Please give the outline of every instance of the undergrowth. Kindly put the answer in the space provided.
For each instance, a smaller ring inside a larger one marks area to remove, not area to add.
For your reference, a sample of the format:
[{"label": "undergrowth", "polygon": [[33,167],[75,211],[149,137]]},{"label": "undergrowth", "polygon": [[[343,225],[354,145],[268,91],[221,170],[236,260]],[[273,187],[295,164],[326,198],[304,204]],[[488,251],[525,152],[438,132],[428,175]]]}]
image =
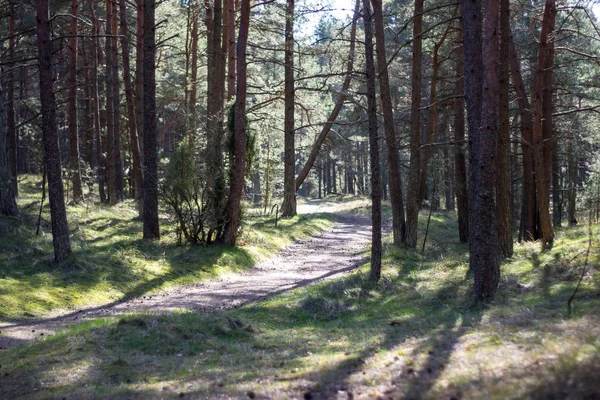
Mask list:
[{"label": "undergrowth", "polygon": [[47,200],[42,214],[41,235],[35,235],[41,192],[41,179],[36,176],[22,176],[20,180],[19,217],[0,217],[0,319],[26,318],[63,308],[88,306],[109,303],[178,285],[194,283],[226,273],[240,271],[251,267],[260,258],[268,256],[297,239],[313,235],[332,225],[334,216],[325,213],[279,220],[275,228],[275,216],[247,216],[238,247],[214,246],[177,246],[175,225],[161,213],[161,242],[149,242],[142,240],[142,224],[139,220],[134,202],[129,200],[112,207],[87,201],[80,204],[67,206],[69,225],[72,236],[73,256],[58,265],[53,260],[51,230]]},{"label": "undergrowth", "polygon": [[[310,398],[314,399],[407,398],[453,399],[598,398],[597,372],[600,367],[600,298],[590,297],[576,301],[571,318],[566,315],[566,303],[582,271],[583,258],[576,256],[587,244],[586,228],[560,230],[553,249],[542,253],[539,243],[517,244],[515,255],[502,264],[502,279],[496,301],[485,308],[472,304],[471,279],[467,276],[468,246],[457,243],[455,216],[438,212],[432,216],[428,243],[424,253],[385,245],[383,278],[377,286],[367,282],[368,264],[346,277],[295,290],[264,301],[226,312],[205,313],[185,312],[160,315],[135,314],[86,322],[50,337],[1,353],[0,398],[178,398]],[[587,275],[582,281],[581,293],[593,293],[600,288],[597,245],[593,248]],[[594,226],[594,238],[600,229]]]}]

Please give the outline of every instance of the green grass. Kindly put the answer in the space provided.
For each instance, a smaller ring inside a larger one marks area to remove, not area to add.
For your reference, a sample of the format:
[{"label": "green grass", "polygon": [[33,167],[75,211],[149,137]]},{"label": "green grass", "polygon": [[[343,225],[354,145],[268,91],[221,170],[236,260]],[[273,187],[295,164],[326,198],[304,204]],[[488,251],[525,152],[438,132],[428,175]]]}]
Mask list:
[{"label": "green grass", "polygon": [[[457,243],[456,222],[452,214],[434,213],[425,253],[386,246],[383,279],[376,287],[366,281],[368,265],[346,277],[295,290],[259,303],[227,312],[201,314],[190,312],[161,315],[136,314],[87,322],[42,340],[1,353],[0,398],[176,398],[182,393],[185,398],[243,398],[251,391],[259,398],[302,398],[308,391],[316,398],[335,398],[350,391],[355,398],[458,398],[462,399],[549,398],[590,398],[598,395],[597,372],[600,367],[600,299],[595,297],[575,301],[572,317],[566,315],[566,303],[582,270],[584,256],[574,257],[587,246],[586,227],[560,231],[553,249],[542,253],[539,244],[517,244],[515,256],[502,264],[503,276],[496,301],[487,307],[474,306],[471,299],[471,279],[467,277],[468,247]],[[588,273],[579,292],[592,293],[599,290],[598,247],[594,243]],[[594,226],[594,239],[600,230]]]},{"label": "green grass", "polygon": [[69,226],[72,233],[73,256],[59,264],[53,262],[52,242],[47,203],[43,213],[41,236],[35,236],[38,209],[41,195],[40,180],[37,176],[20,177],[19,216],[14,218],[0,217],[0,319],[31,317],[59,309],[103,304],[167,288],[174,285],[190,284],[225,273],[241,271],[250,267],[259,259],[269,255],[299,238],[313,235],[332,225],[335,216],[326,214],[303,216],[278,221],[277,228],[273,216],[247,217],[238,247],[214,246],[178,247],[173,224],[161,217],[162,238],[160,242],[147,242],[142,240],[142,229],[133,201],[126,201],[114,207],[110,207],[89,202],[68,207]]}]

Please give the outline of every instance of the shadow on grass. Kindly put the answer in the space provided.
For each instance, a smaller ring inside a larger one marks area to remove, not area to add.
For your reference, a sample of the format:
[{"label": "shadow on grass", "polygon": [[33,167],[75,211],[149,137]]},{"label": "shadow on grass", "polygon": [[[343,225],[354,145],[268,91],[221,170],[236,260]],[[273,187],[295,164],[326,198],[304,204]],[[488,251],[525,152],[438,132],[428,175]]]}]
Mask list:
[{"label": "shadow on grass", "polygon": [[[49,221],[42,220],[43,236],[35,236],[34,209],[21,211],[21,216],[12,218],[0,217],[0,280],[0,295],[8,300],[0,310],[0,317],[23,318],[56,308],[72,306],[83,306],[90,303],[107,303],[117,295],[120,299],[104,306],[109,307],[174,282],[189,283],[217,275],[220,268],[232,272],[250,268],[255,262],[253,253],[246,248],[217,245],[209,246],[176,246],[173,240],[157,242],[148,242],[141,239],[141,222],[125,213],[98,205],[98,216],[91,212],[88,218],[82,217],[72,229],[73,255],[57,265],[52,258],[52,247]],[[331,215],[319,214],[283,221],[278,227],[270,226],[269,219],[249,220],[248,226],[268,238],[266,243],[283,238],[292,241],[301,236],[305,236],[315,229],[312,219],[335,219]],[[167,221],[163,221],[163,227],[167,231],[172,228]],[[258,243],[258,247],[263,246],[265,251],[272,251],[269,246]],[[101,215],[107,211],[114,212],[114,217]],[[107,290],[112,292],[111,297],[102,297]],[[99,297],[95,300],[85,298],[90,295]],[[74,213],[85,214],[80,208]],[[253,226],[256,221],[264,225]]]}]

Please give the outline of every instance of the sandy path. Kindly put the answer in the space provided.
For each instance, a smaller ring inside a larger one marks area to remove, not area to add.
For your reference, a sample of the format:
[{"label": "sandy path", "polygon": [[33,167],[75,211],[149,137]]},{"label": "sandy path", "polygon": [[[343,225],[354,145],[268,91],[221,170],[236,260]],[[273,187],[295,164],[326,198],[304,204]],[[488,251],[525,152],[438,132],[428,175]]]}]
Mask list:
[{"label": "sandy path", "polygon": [[77,310],[72,312],[49,316],[43,319],[12,322],[0,322],[0,348],[7,348],[51,334],[59,329],[82,320],[131,312],[164,312],[183,309],[218,309],[235,307],[295,288],[303,286],[348,272],[360,265],[364,258],[364,251],[369,242],[371,235],[370,218],[346,215],[331,228],[316,236],[297,241],[270,258],[260,262],[253,268],[242,273],[226,275],[220,279],[212,280],[192,286],[177,287],[165,292],[136,298],[92,308]]}]

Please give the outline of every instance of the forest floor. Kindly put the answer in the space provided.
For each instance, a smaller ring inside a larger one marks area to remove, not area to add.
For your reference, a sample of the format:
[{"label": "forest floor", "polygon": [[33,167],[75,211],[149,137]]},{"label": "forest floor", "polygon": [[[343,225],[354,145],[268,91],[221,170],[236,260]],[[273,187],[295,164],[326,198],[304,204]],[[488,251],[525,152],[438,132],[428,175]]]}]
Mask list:
[{"label": "forest floor", "polygon": [[[501,286],[494,302],[485,308],[472,304],[467,245],[459,244],[454,213],[433,212],[425,252],[396,247],[385,242],[382,281],[375,286],[368,281],[368,209],[363,202],[308,202],[302,210],[322,212],[343,209],[345,217],[338,220],[327,214],[313,214],[274,226],[272,217],[260,217],[245,229],[245,251],[257,253],[258,267],[250,270],[250,256],[229,259],[232,265],[242,260],[244,267],[220,269],[218,281],[205,281],[211,276],[179,271],[155,272],[158,283],[125,286],[150,290],[122,290],[117,281],[105,282],[126,300],[99,316],[76,324],[82,316],[70,315],[72,325],[50,336],[36,330],[36,340],[0,352],[0,398],[60,399],[85,398],[302,399],[409,399],[600,398],[597,376],[600,365],[600,284],[598,226],[559,230],[554,248],[542,252],[539,243],[517,244],[514,256],[503,261]],[[156,263],[184,259],[185,271],[195,262],[207,266],[199,250],[179,250],[171,245],[149,250],[138,238],[131,243],[151,270]],[[24,302],[13,281],[30,291],[46,290],[12,271],[0,270],[8,279],[0,279],[0,297],[8,293]],[[0,243],[11,251],[10,263],[23,268],[37,255]],[[590,295],[574,301],[571,313],[567,313],[567,302],[581,277],[580,295]],[[80,308],[47,290],[58,314],[64,305]],[[262,249],[266,243],[277,243],[283,250],[275,255]],[[224,296],[234,296],[236,308],[224,309]],[[127,261],[118,267],[125,271],[145,266]],[[16,315],[21,303],[5,307],[5,315]],[[77,254],[78,263],[88,266],[88,251]],[[98,260],[109,257],[105,247],[96,247]],[[289,277],[281,272],[294,269],[303,276]],[[88,293],[94,294],[104,286],[88,285]],[[107,211],[95,224],[106,225]],[[428,220],[423,214],[419,225],[424,229]],[[153,282],[143,274],[136,274],[147,282]],[[39,298],[29,297],[27,302],[39,302]],[[243,283],[245,294],[235,288]],[[270,295],[259,301],[253,301],[271,291]],[[134,254],[123,246],[124,255]],[[172,278],[177,284],[164,286]],[[120,229],[130,229],[124,221]],[[99,269],[113,271],[109,265]],[[51,274],[45,269],[37,274]]]},{"label": "forest floor", "polygon": [[[364,263],[365,257],[364,251],[371,237],[370,221],[368,217],[357,215],[343,215],[332,227],[314,236],[298,240],[272,256],[262,260],[249,269],[242,272],[222,274],[219,278],[207,280],[197,284],[171,287],[170,289],[136,297],[122,299],[111,303],[93,307],[86,307],[67,312],[61,311],[55,312],[40,319],[34,318],[23,320],[0,322],[0,348],[7,348],[32,340],[48,336],[57,330],[82,321],[101,317],[122,315],[126,313],[145,312],[160,313],[180,311],[196,311],[234,308],[322,280],[346,273]],[[322,207],[317,202],[302,208],[309,210],[320,208],[330,209],[329,205]]]}]

